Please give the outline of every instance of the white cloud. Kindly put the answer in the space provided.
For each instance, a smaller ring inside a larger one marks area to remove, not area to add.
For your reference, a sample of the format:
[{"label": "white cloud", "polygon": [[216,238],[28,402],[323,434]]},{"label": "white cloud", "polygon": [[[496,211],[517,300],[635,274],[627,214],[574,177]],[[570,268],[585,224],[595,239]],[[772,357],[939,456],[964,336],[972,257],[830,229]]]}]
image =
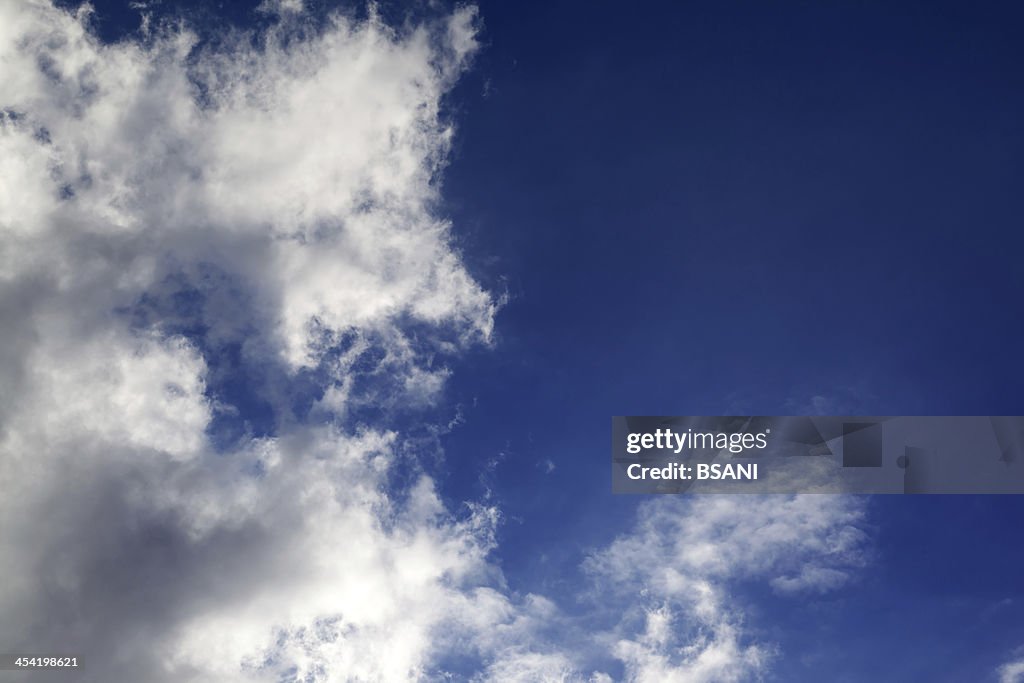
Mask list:
[{"label": "white cloud", "polygon": [[1008,662],[999,667],[997,673],[1000,683],[1021,683],[1024,679],[1024,659],[1020,660]]},{"label": "white cloud", "polygon": [[867,558],[867,539],[860,530],[864,520],[864,500],[848,497],[818,496],[663,497],[641,505],[635,527],[592,554],[584,564],[585,575],[578,591],[564,599],[577,601],[568,612],[543,597],[529,596],[514,607],[505,603],[503,615],[474,638],[490,661],[479,680],[607,681],[694,683],[755,680],[769,674],[772,662],[782,654],[774,643],[760,640],[755,629],[748,628],[748,605],[737,588],[747,584],[769,585],[784,597],[812,598],[845,585]]},{"label": "white cloud", "polygon": [[819,593],[840,587],[865,560],[866,538],[860,528],[863,518],[863,503],[851,497],[811,496],[732,496],[658,499],[641,506],[636,529],[591,556],[586,564],[602,600],[617,598],[631,607],[613,630],[615,655],[625,663],[627,678],[632,681],[745,681],[765,673],[776,652],[773,644],[757,642],[744,632],[743,604],[732,596],[732,587],[744,581],[766,581],[780,594]]},{"label": "white cloud", "polygon": [[[309,326],[336,333],[354,328],[394,335],[390,321],[403,314],[430,323],[450,323],[461,338],[489,336],[494,303],[468,276],[448,241],[448,225],[429,212],[437,193],[434,178],[449,146],[451,128],[438,117],[439,101],[472,48],[470,9],[460,11],[441,29],[420,28],[399,36],[376,21],[357,26],[340,18],[318,37],[282,46],[287,28],[271,33],[263,50],[253,50],[242,36],[220,51],[188,56],[196,40],[188,33],[167,33],[147,44],[98,45],[73,17],[36,3],[5,8],[0,88],[4,108],[18,117],[4,125],[5,203],[0,216],[11,239],[1,271],[9,279],[49,271],[60,288],[104,287],[108,304],[126,302],[178,271],[195,278],[198,265],[215,268],[246,293],[246,299],[218,302],[223,306],[246,306],[247,318],[294,367],[316,363],[316,339]],[[221,310],[209,311],[203,322],[222,328],[225,317]],[[60,191],[76,193],[71,201],[59,201]],[[227,337],[237,330],[216,329]]]},{"label": "white cloud", "polygon": [[[439,102],[475,47],[471,8],[399,34],[374,19],[359,25],[338,17],[313,37],[297,39],[289,22],[272,29],[258,50],[241,35],[215,50],[199,49],[189,32],[166,28],[143,40],[102,45],[86,29],[87,13],[69,14],[40,2],[0,4],[0,304],[5,398],[0,407],[0,480],[8,494],[0,501],[1,641],[11,648],[87,652],[86,680],[189,681],[413,679],[431,666],[438,644],[433,631],[470,613],[486,622],[510,609],[503,595],[480,590],[501,580],[487,561],[496,512],[479,506],[457,516],[443,507],[428,476],[411,472],[411,486],[391,492],[399,437],[384,426],[346,429],[344,415],[353,401],[370,401],[378,383],[394,402],[421,403],[441,392],[448,371],[434,359],[490,334],[495,303],[466,273],[450,241],[449,226],[431,210],[452,131],[439,115]],[[324,424],[285,420],[281,409],[273,437],[243,439],[218,453],[206,433],[216,415],[241,412],[219,393],[225,371],[264,379],[255,388],[279,409],[302,368],[320,368],[327,393],[316,409]],[[237,366],[226,371],[219,353],[233,345],[241,350]],[[409,337],[406,323],[428,326],[433,337]]]}]

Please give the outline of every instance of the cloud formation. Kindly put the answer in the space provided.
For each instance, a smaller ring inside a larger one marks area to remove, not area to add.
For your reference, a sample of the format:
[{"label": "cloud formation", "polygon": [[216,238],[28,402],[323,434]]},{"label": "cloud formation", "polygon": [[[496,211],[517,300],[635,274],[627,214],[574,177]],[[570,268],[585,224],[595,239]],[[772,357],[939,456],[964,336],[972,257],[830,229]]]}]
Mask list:
[{"label": "cloud formation", "polygon": [[854,580],[870,554],[863,498],[807,495],[803,496],[664,496],[640,505],[635,526],[605,546],[594,550],[585,560],[571,612],[537,596],[530,596],[491,630],[496,642],[485,649],[491,654],[486,667],[475,680],[531,680],[579,682],[625,681],[694,683],[755,680],[770,674],[772,662],[783,653],[748,624],[750,601],[746,588],[765,585],[782,598],[815,599]]},{"label": "cloud formation", "polygon": [[[495,511],[474,507],[457,516],[442,507],[429,477],[415,471],[401,491],[388,485],[401,451],[397,434],[380,425],[352,426],[345,418],[352,405],[380,398],[413,403],[436,396],[449,372],[438,359],[490,336],[495,303],[468,275],[433,204],[452,130],[439,114],[440,101],[475,48],[473,9],[464,9],[398,33],[372,18],[359,24],[336,15],[324,29],[299,37],[300,24],[279,23],[254,43],[248,35],[229,36],[216,48],[202,47],[187,29],[165,28],[142,39],[102,45],[88,30],[88,9],[72,14],[35,2],[0,4],[0,245],[0,301],[5,399],[0,409],[0,477],[8,494],[0,504],[0,553],[8,580],[0,592],[0,641],[10,650],[47,648],[89,653],[88,680],[174,681],[404,679],[420,676],[436,644],[431,628],[471,610],[495,576],[484,560],[491,543]],[[249,402],[270,405],[267,431],[213,444],[211,427],[218,418],[245,417]],[[293,408],[297,386],[312,387],[314,420]],[[229,387],[240,377],[249,383],[239,400]]]},{"label": "cloud formation", "polygon": [[587,559],[578,598],[591,605],[570,615],[551,598],[510,592],[492,559],[499,511],[476,503],[449,510],[388,415],[438,400],[449,372],[445,359],[491,337],[497,302],[470,277],[436,208],[440,176],[453,134],[440,105],[476,48],[474,9],[465,8],[401,29],[335,16],[319,29],[303,23],[297,2],[267,6],[280,20],[260,35],[236,33],[209,44],[182,26],[151,26],[137,38],[104,45],[90,31],[88,9],[70,13],[43,2],[0,2],[0,397],[0,600],[2,649],[82,653],[84,681],[401,681],[455,676],[480,680],[738,680],[765,670],[774,652],[745,633],[741,609],[725,599],[735,581],[767,580],[778,594],[815,594],[840,587],[862,560],[861,505],[854,500],[821,498],[658,500],[641,506],[636,528]]},{"label": "cloud formation", "polygon": [[758,642],[744,631],[743,601],[734,599],[733,588],[745,582],[767,582],[779,595],[809,597],[840,587],[866,559],[867,539],[863,531],[864,510],[862,501],[848,497],[802,496],[710,496],[690,499],[671,497],[641,505],[636,528],[589,558],[586,566],[603,595],[632,596],[631,608],[610,633],[614,653],[624,664],[628,681],[746,681],[765,673],[775,653],[773,645]]}]

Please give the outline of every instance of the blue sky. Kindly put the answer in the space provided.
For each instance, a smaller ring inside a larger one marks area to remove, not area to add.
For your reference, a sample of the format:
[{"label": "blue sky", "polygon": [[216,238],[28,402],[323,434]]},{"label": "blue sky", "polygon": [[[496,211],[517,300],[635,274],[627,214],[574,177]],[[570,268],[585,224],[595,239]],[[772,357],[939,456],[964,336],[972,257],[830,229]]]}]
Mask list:
[{"label": "blue sky", "polygon": [[[653,3],[630,13],[611,3],[554,3],[531,8],[483,4],[488,47],[465,87],[460,144],[445,193],[474,253],[494,259],[477,267],[507,277],[511,300],[499,318],[500,346],[453,379],[457,390],[480,401],[448,443],[450,457],[472,459],[482,446],[507,454],[492,485],[517,522],[503,528],[509,544],[523,553],[502,558],[508,571],[532,586],[554,580],[542,556],[568,567],[609,529],[621,529],[635,501],[613,498],[604,487],[607,434],[599,421],[609,414],[782,414],[812,412],[876,414],[1013,414],[1019,411],[1022,270],[1019,266],[1024,55],[1010,28],[1022,21],[1019,8],[994,3],[975,8],[935,4],[758,7],[733,3]],[[1022,556],[1013,522],[1024,513],[1020,500],[959,497],[922,500],[875,498],[869,504],[878,555],[859,586],[821,612],[770,608],[763,618],[792,626],[794,650],[839,651],[810,670],[787,658],[780,680],[812,680],[847,669],[851,680],[972,680],[1024,636],[1020,615]],[[550,474],[537,464],[547,458],[557,465]]]},{"label": "blue sky", "polygon": [[88,18],[40,4],[0,8],[3,126],[1,314],[9,320],[3,381],[13,389],[0,407],[2,477],[35,482],[6,503],[0,556],[33,535],[40,547],[6,568],[19,582],[0,602],[31,627],[0,629],[0,649],[72,642],[97,662],[93,680],[537,680],[1024,681],[1022,502],[1018,497],[790,497],[654,500],[610,494],[609,416],[656,414],[1018,414],[1024,377],[1020,214],[1024,145],[1023,10],[1011,4],[865,3],[850,5],[703,3],[481,3],[474,7],[377,7],[287,3],[98,3]]}]

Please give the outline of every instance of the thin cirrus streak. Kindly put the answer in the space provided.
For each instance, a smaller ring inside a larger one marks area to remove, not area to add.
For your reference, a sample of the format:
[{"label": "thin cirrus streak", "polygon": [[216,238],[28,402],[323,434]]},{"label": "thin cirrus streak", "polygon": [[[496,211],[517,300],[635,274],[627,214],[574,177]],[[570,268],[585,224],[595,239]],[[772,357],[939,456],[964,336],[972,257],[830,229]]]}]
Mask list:
[{"label": "thin cirrus streak", "polygon": [[[473,503],[455,512],[444,505],[431,478],[398,457],[404,436],[391,424],[347,420],[352,410],[379,401],[416,407],[440,399],[449,370],[442,363],[470,345],[490,343],[498,300],[470,277],[435,206],[453,131],[440,104],[477,48],[475,9],[464,8],[401,30],[337,15],[314,31],[287,5],[258,42],[242,32],[208,46],[182,26],[150,26],[136,38],[105,45],[90,32],[88,9],[68,13],[45,2],[0,2],[0,381],[5,389],[0,400],[0,574],[0,649],[80,651],[88,681],[420,680],[446,676],[486,680],[736,680],[768,670],[774,650],[750,638],[727,599],[730,582],[780,575],[777,593],[821,592],[845,583],[861,561],[860,503],[788,498],[756,508],[776,533],[755,539],[720,523],[734,503],[661,500],[642,505],[634,530],[591,554],[579,572],[579,599],[592,608],[569,617],[553,599],[509,590],[495,561],[498,509]],[[249,406],[226,389],[241,377],[260,395],[268,424],[257,430],[243,419]],[[227,439],[215,439],[213,426],[236,415],[241,426]],[[414,470],[400,491],[389,478],[399,466]],[[293,407],[301,391],[313,394],[306,412]],[[642,567],[622,565],[626,556],[645,558]]]}]

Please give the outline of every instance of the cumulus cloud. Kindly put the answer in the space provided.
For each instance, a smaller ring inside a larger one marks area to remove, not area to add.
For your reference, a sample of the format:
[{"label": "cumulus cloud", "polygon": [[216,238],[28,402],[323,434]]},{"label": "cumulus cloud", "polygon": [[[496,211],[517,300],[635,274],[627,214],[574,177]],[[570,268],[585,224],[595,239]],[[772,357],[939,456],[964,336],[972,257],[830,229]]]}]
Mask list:
[{"label": "cumulus cloud", "polygon": [[[442,507],[430,478],[415,471],[401,491],[388,484],[400,451],[399,435],[381,425],[354,425],[345,419],[352,404],[386,396],[394,402],[423,403],[440,393],[449,370],[438,359],[489,337],[496,303],[468,275],[451,243],[448,224],[435,214],[437,179],[452,137],[439,104],[475,48],[473,10],[467,8],[399,32],[372,18],[361,23],[335,16],[321,30],[283,21],[255,40],[241,34],[204,48],[186,28],[151,29],[147,37],[104,45],[89,32],[87,7],[72,14],[41,2],[0,4],[0,329],[5,397],[0,409],[0,476],[7,494],[0,504],[0,556],[6,581],[0,591],[0,640],[7,649],[88,652],[86,680],[403,680],[421,677],[434,654],[436,625],[502,606],[477,590],[497,581],[484,557],[491,548],[495,511],[477,507],[454,513]],[[247,401],[269,404],[267,433],[214,445],[210,428],[216,419],[247,412],[228,389],[233,376],[247,379]],[[289,406],[298,385],[313,387],[316,419],[305,419]]]},{"label": "cumulus cloud", "polygon": [[594,552],[585,565],[584,591],[602,592],[610,602],[569,615],[551,598],[511,593],[491,559],[499,511],[477,504],[448,509],[389,415],[435,402],[449,374],[446,358],[491,337],[497,301],[470,277],[437,206],[440,177],[454,132],[442,114],[442,101],[476,48],[474,9],[465,8],[400,29],[335,15],[322,25],[303,24],[302,2],[265,3],[261,10],[278,21],[261,34],[228,34],[209,44],[186,28],[148,23],[138,38],[105,45],[89,31],[89,8],[66,12],[42,1],[0,1],[0,381],[0,614],[2,649],[84,654],[83,681],[398,681],[460,676],[486,680],[612,680],[609,652],[628,680],[733,680],[764,670],[774,650],[747,637],[741,613],[724,599],[733,581],[768,579],[779,594],[817,593],[840,587],[861,560],[860,505],[846,499],[657,500],[642,507],[635,531]]}]

